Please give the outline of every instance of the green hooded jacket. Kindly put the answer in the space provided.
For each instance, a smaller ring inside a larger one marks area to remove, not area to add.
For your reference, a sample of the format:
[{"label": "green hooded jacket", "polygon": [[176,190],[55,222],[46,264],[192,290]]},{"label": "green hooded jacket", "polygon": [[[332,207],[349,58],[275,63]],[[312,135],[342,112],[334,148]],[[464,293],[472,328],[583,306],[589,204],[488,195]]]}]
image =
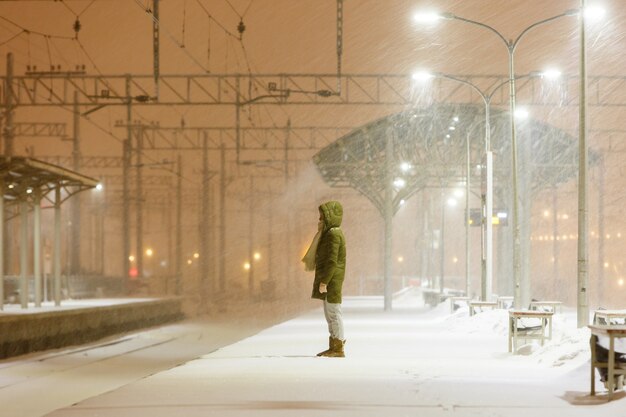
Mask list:
[{"label": "green hooded jacket", "polygon": [[[342,221],[343,209],[340,203],[336,201],[329,201],[319,206],[319,211],[322,217],[324,225],[319,241],[315,258],[315,276],[312,294],[312,298],[324,300],[334,304],[342,302],[342,287],[344,279],[346,262],[346,251],[345,238],[340,226]],[[327,293],[324,294],[319,292],[319,286],[321,282],[327,285]]]}]

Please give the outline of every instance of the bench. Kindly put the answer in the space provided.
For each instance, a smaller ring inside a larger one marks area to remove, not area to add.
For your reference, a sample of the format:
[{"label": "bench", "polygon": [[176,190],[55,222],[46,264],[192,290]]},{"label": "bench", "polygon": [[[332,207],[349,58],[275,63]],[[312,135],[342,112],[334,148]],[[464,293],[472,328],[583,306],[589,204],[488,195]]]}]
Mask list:
[{"label": "bench", "polygon": [[470,316],[474,316],[477,312],[481,312],[487,309],[492,309],[490,310],[496,309],[498,305],[497,302],[483,301],[470,301],[469,304],[469,312]]},{"label": "bench", "polygon": [[449,298],[450,302],[450,313],[454,313],[455,309],[455,305],[459,305],[463,303],[469,307],[470,298],[469,297],[461,296],[454,296]]},{"label": "bench", "polygon": [[530,302],[529,309],[532,310],[536,310],[551,311],[556,314],[556,309],[558,306],[560,314],[562,311],[562,302],[558,301],[540,301],[536,300]]},{"label": "bench", "polygon": [[626,310],[595,310],[593,323],[596,325],[626,325]]},{"label": "bench", "polygon": [[513,307],[514,301],[514,297],[512,296],[499,296],[497,299],[498,308],[501,309],[509,309]]},{"label": "bench", "polygon": [[[531,339],[540,340],[542,347],[546,339],[550,340],[552,336],[552,318],[555,312],[528,310],[509,310],[509,317],[508,352],[517,353],[517,346],[519,338],[526,340]],[[532,326],[522,325],[521,319],[539,319],[541,325]]]},{"label": "bench", "polygon": [[426,289],[422,289],[422,295],[424,300],[424,304],[428,305],[432,307],[436,307],[444,298],[445,300],[445,295],[438,290],[434,289],[424,288]]},{"label": "bench", "polygon": [[[595,395],[595,368],[606,368],[608,372],[607,382],[608,390],[608,401],[612,399],[615,381],[615,376],[622,375],[626,375],[626,364],[615,361],[615,351],[614,346],[616,338],[622,338],[626,337],[626,326],[622,325],[618,326],[602,325],[589,325],[592,334],[590,339],[591,355],[591,396]],[[609,337],[609,345],[608,362],[600,362],[597,360],[596,345],[599,336]]]}]

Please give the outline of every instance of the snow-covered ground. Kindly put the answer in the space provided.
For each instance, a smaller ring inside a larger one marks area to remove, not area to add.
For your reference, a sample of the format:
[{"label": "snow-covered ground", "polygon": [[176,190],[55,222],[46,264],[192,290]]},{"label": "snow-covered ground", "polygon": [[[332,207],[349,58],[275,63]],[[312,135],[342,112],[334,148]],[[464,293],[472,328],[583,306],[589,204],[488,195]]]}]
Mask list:
[{"label": "snow-covered ground", "polygon": [[[565,416],[626,417],[626,400],[621,392],[608,404],[604,394],[590,398],[588,329],[576,329],[575,311],[566,309],[555,316],[553,340],[544,346],[525,346],[523,356],[507,353],[507,312],[499,309],[469,317],[465,309],[451,315],[445,303],[434,309],[423,308],[419,294],[410,292],[395,301],[393,313],[383,313],[381,298],[349,298],[344,301],[347,358],[316,358],[315,353],[326,348],[327,336],[321,308],[228,345],[242,333],[228,326],[207,332],[199,339],[186,323],[141,333],[124,342],[102,347],[92,360],[89,366],[79,366],[85,353],[65,351],[44,355],[43,362],[34,357],[0,364],[0,416],[27,417],[47,414],[52,417],[227,416],[465,416]],[[220,337],[225,347],[212,351]],[[185,356],[191,360],[176,367]]]}]

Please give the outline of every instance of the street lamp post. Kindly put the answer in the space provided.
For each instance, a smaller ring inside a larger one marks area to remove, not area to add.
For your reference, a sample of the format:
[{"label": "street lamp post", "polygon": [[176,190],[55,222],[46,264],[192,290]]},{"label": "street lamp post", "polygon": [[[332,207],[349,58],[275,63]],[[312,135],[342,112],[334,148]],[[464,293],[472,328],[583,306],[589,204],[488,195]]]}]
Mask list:
[{"label": "street lamp post", "polygon": [[[483,234],[484,244],[480,246],[483,250],[481,258],[481,300],[487,301],[492,294],[493,282],[493,225],[492,221],[493,205],[493,159],[491,145],[491,121],[490,109],[492,98],[504,85],[511,83],[508,79],[495,86],[490,91],[486,92],[470,81],[447,74],[422,72],[415,74],[413,78],[425,80],[434,77],[448,80],[469,86],[482,98],[484,106],[484,127],[486,182],[485,194],[483,204]],[[477,125],[473,125],[467,132],[466,145],[467,149],[466,200],[466,210],[469,210],[469,195],[470,179],[469,142],[470,134]],[[532,77],[557,77],[561,75],[558,71],[551,70],[543,72],[536,71],[517,77],[516,79]],[[466,286],[469,295],[469,261],[466,260]],[[469,259],[468,231],[466,229],[466,259]]]},{"label": "street lamp post", "polygon": [[[587,197],[586,196],[588,186],[587,175],[587,160],[586,125],[586,48],[585,18],[580,18],[580,79],[579,112],[579,156],[578,201],[578,236],[577,259],[577,327],[580,328],[586,326],[589,320],[588,305],[588,295],[587,291],[588,283],[588,250],[587,246],[588,238],[588,225],[587,221],[588,211]],[[581,10],[585,11],[585,0],[580,0]]]},{"label": "street lamp post", "polygon": [[509,114],[511,130],[511,149],[512,181],[513,203],[512,211],[513,217],[513,264],[514,286],[514,302],[516,307],[519,308],[524,304],[526,300],[522,300],[521,283],[521,267],[520,250],[521,244],[520,240],[518,183],[517,170],[517,144],[515,120],[514,116],[516,99],[514,55],[517,47],[522,38],[530,31],[535,28],[563,17],[579,15],[579,10],[569,10],[565,12],[537,22],[522,30],[518,36],[513,40],[508,40],[496,29],[484,23],[454,15],[451,13],[417,15],[416,19],[423,22],[442,19],[451,20],[457,20],[484,28],[495,34],[503,43],[506,48],[508,54],[509,90]]}]

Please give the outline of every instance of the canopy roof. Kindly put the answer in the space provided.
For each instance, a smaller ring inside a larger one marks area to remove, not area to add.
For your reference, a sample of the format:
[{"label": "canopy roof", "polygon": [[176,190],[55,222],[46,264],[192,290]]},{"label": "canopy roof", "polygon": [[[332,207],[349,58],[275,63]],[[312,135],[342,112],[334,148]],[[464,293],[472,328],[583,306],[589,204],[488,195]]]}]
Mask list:
[{"label": "canopy roof", "polygon": [[[471,184],[480,185],[481,162],[485,153],[485,115],[483,106],[450,104],[437,104],[426,108],[415,108],[381,118],[351,132],[319,151],[312,159],[326,183],[334,187],[351,187],[361,192],[383,213],[384,202],[386,154],[386,141],[389,137],[392,142],[392,179],[402,179],[394,185],[393,201],[394,213],[403,202],[418,191],[427,187],[443,188],[454,187],[465,183],[467,159],[466,140],[470,141]],[[561,130],[540,121],[528,119],[516,124],[518,140],[518,169],[522,190],[532,194],[575,178],[578,171],[578,148],[577,139]],[[492,110],[490,119],[491,129],[491,143],[494,154],[494,183],[501,193],[507,193],[511,187],[511,170],[510,125],[507,112],[500,110]],[[592,163],[597,160],[597,156],[590,152],[589,158]]]},{"label": "canopy roof", "polygon": [[32,202],[38,194],[43,199],[47,199],[53,203],[53,198],[50,194],[57,186],[63,190],[62,201],[81,191],[96,187],[99,181],[61,167],[31,158],[21,157],[0,157],[0,177],[4,183],[3,196],[5,202],[9,204],[23,201]]}]

